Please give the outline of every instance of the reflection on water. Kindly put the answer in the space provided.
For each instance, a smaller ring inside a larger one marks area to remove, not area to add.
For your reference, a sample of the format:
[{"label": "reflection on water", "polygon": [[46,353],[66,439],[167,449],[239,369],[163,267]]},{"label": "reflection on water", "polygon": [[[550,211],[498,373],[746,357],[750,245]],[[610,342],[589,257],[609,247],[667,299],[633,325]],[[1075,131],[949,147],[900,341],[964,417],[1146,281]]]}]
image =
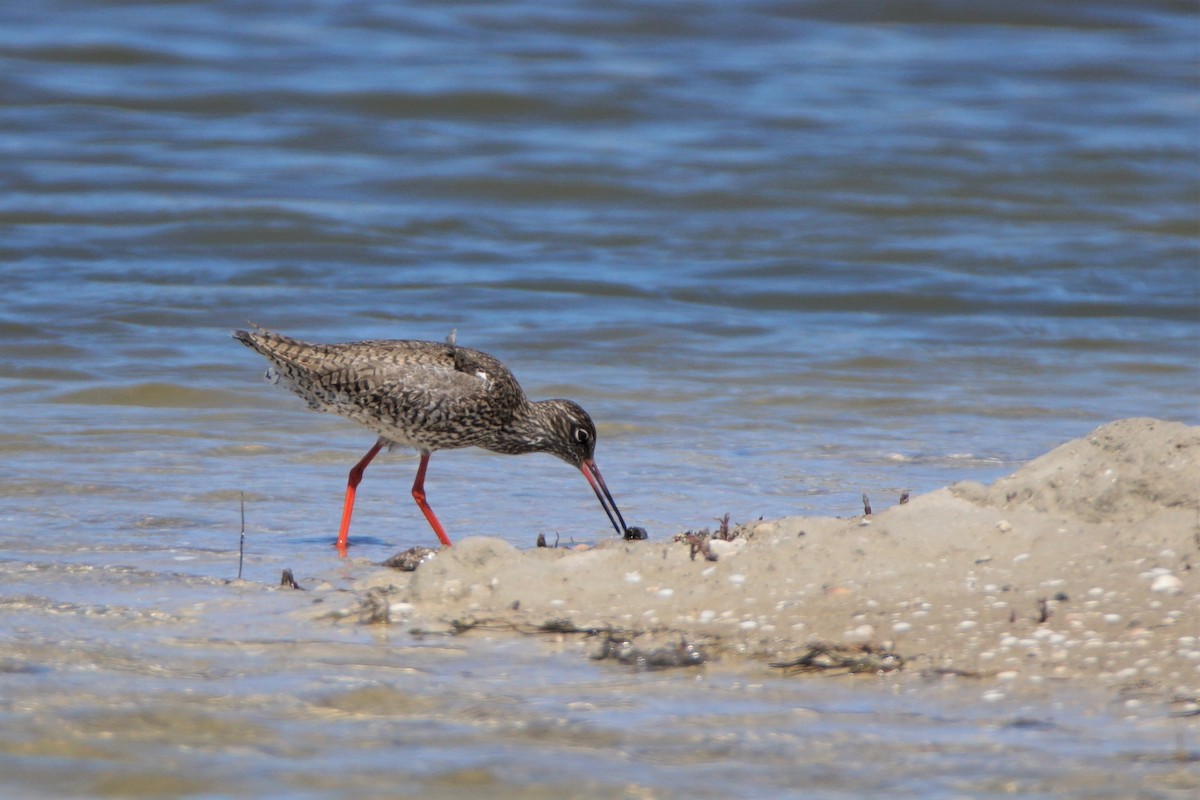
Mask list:
[{"label": "reflection on water", "polygon": [[[347,470],[375,437],[259,382],[263,365],[227,336],[249,320],[311,340],[446,336],[502,357],[533,397],[570,396],[599,422],[598,462],[624,513],[657,539],[723,515],[855,514],[866,491],[876,508],[958,479],[987,480],[1114,417],[1149,415],[1197,422],[1200,375],[1194,10],[1173,4],[702,4],[176,4],[50,2],[0,9],[0,561],[0,784],[13,796],[473,796],[773,796],[807,786],[810,796],[1109,793],[1188,790],[1164,754],[1175,730],[1153,715],[1122,723],[1053,692],[1007,709],[980,705],[974,688],[789,681],[720,664],[690,675],[638,675],[588,662],[572,645],[479,640],[432,643],[310,619],[320,591],[335,598],[359,573],[330,552]],[[436,453],[426,488],[450,534],[490,533],[529,547],[539,533],[586,540],[609,535],[587,485],[553,458]],[[356,554],[376,561],[432,537],[408,495],[416,458],[400,451],[378,459],[359,490]],[[242,496],[246,503],[246,583],[234,583]],[[312,593],[268,590],[287,566]]]}]

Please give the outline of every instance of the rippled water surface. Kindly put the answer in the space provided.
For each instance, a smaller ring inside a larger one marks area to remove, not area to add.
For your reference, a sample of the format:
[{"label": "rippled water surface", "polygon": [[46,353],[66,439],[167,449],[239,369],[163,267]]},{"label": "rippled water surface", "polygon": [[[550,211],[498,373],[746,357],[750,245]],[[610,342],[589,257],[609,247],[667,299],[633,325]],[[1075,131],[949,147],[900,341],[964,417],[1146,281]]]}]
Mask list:
[{"label": "rippled water surface", "polygon": [[[627,518],[659,538],[730,512],[735,521],[797,513],[854,514],[865,491],[876,506],[959,479],[989,480],[1109,419],[1144,415],[1200,422],[1199,19],[1191,3],[330,3],[51,2],[0,5],[0,785],[9,796],[175,795],[308,797],[522,793],[526,796],[773,796],[807,786],[808,796],[1053,794],[1057,781],[1094,796],[1170,796],[1170,733],[1069,706],[977,710],[958,696],[893,694],[878,686],[791,682],[712,669],[706,676],[632,675],[521,642],[447,645],[312,626],[302,600],[265,589],[287,565],[302,579],[349,585],[357,575],[331,556],[346,472],[374,437],[259,380],[264,362],[227,336],[247,320],[313,340],[446,337],[502,357],[533,397],[568,396],[584,404],[600,424],[598,461]],[[553,458],[458,451],[435,454],[426,488],[452,537],[489,533],[528,547],[538,533],[595,540],[608,524],[582,478]],[[354,553],[376,559],[433,538],[407,493],[417,459],[397,451],[373,464],[359,492]],[[239,501],[245,493],[248,584],[235,585]]]}]

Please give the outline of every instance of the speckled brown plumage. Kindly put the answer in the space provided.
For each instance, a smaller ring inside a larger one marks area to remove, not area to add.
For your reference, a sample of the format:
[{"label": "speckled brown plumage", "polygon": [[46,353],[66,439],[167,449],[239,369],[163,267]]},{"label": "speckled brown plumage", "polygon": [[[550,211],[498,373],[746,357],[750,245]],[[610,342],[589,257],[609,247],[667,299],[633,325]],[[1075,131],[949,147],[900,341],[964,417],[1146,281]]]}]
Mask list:
[{"label": "speckled brown plumage", "polygon": [[424,498],[423,479],[430,454],[435,450],[475,446],[506,454],[549,452],[584,472],[618,533],[629,533],[593,461],[597,433],[590,417],[578,404],[568,400],[529,401],[511,372],[497,359],[481,351],[456,345],[454,333],[443,343],[413,340],[373,340],[333,344],[312,344],[264,330],[238,331],[233,336],[269,359],[268,380],[285,383],[315,410],[335,413],[357,421],[379,435],[377,443],[351,471],[338,544],[344,551],[356,487],[366,466],[384,446],[399,445],[417,448],[422,456],[412,493],[443,544],[451,544]]}]

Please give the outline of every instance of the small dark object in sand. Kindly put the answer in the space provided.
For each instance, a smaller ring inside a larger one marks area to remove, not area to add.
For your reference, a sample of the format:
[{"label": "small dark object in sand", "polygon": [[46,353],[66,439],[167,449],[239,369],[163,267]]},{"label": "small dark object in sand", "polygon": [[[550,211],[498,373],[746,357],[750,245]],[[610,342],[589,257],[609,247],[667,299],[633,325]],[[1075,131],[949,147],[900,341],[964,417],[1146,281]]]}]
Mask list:
[{"label": "small dark object in sand", "polygon": [[298,585],[290,569],[283,569],[281,577],[280,585],[283,586],[298,590],[302,590],[302,587]]},{"label": "small dark object in sand", "polygon": [[544,534],[539,533],[536,540],[536,547],[541,548],[545,548],[548,546]]},{"label": "small dark object in sand", "polygon": [[584,628],[578,627],[570,618],[551,618],[535,628],[537,633],[562,633],[596,635],[601,631],[597,628]]},{"label": "small dark object in sand", "polygon": [[862,496],[862,500],[864,511],[864,516],[872,516],[872,511],[869,499],[867,494],[863,492]]},{"label": "small dark object in sand", "polygon": [[707,561],[718,561],[718,555],[711,549],[710,540],[712,537],[705,531],[697,533],[692,531],[688,531],[676,537],[676,541],[680,541],[688,543],[690,547],[689,555],[691,560],[695,560],[697,553],[702,553]]},{"label": "small dark object in sand", "polygon": [[414,546],[393,556],[385,561],[380,565],[403,571],[414,571],[425,561],[435,556],[438,551],[433,548],[421,546]]},{"label": "small dark object in sand", "polygon": [[637,526],[631,526],[626,528],[624,535],[624,539],[629,540],[648,540],[648,534],[644,528]]},{"label": "small dark object in sand", "polygon": [[901,493],[899,500],[899,504],[902,505],[907,504],[910,498],[910,494],[907,490]]},{"label": "small dark object in sand", "polygon": [[1048,599],[1044,598],[1040,598],[1038,601],[1038,616],[1036,620],[1038,624],[1043,624],[1047,622],[1051,615]]},{"label": "small dark object in sand", "polygon": [[727,513],[721,517],[715,518],[719,525],[718,531],[713,534],[713,538],[727,541],[731,541],[737,534],[731,532],[730,527],[731,514]]},{"label": "small dark object in sand", "polygon": [[853,646],[849,645],[817,642],[809,645],[809,651],[801,657],[789,661],[771,663],[770,666],[787,670],[793,673],[820,672],[832,671],[843,674],[880,673],[901,670],[904,665],[904,658],[898,654],[867,644]]},{"label": "small dark object in sand", "polygon": [[604,642],[600,650],[592,657],[596,660],[614,659],[623,664],[633,666],[640,670],[654,670],[702,665],[708,661],[708,656],[696,645],[681,639],[678,645],[646,650],[634,646],[631,641],[620,637],[608,636]]}]

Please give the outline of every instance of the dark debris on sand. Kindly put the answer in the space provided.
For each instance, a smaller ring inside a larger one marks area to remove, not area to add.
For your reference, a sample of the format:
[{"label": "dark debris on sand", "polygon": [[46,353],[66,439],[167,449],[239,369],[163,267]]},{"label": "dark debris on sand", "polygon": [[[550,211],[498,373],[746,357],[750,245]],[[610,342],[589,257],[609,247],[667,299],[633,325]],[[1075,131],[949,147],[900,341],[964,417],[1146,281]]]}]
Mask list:
[{"label": "dark debris on sand", "polygon": [[640,670],[657,670],[682,667],[690,667],[704,665],[709,658],[699,645],[680,639],[679,644],[651,649],[645,649],[638,647],[627,637],[610,634],[603,640],[600,650],[591,657],[596,660],[612,659],[626,665],[633,666]]},{"label": "dark debris on sand", "polygon": [[897,653],[870,644],[852,645],[822,642],[808,644],[808,651],[800,657],[783,662],[773,662],[770,666],[786,670],[790,674],[821,672],[844,674],[885,673],[899,670],[904,667],[905,659]]},{"label": "dark debris on sand", "polygon": [[433,548],[421,546],[415,546],[398,553],[381,563],[382,566],[409,572],[415,571],[425,561],[436,556],[438,550]]}]

